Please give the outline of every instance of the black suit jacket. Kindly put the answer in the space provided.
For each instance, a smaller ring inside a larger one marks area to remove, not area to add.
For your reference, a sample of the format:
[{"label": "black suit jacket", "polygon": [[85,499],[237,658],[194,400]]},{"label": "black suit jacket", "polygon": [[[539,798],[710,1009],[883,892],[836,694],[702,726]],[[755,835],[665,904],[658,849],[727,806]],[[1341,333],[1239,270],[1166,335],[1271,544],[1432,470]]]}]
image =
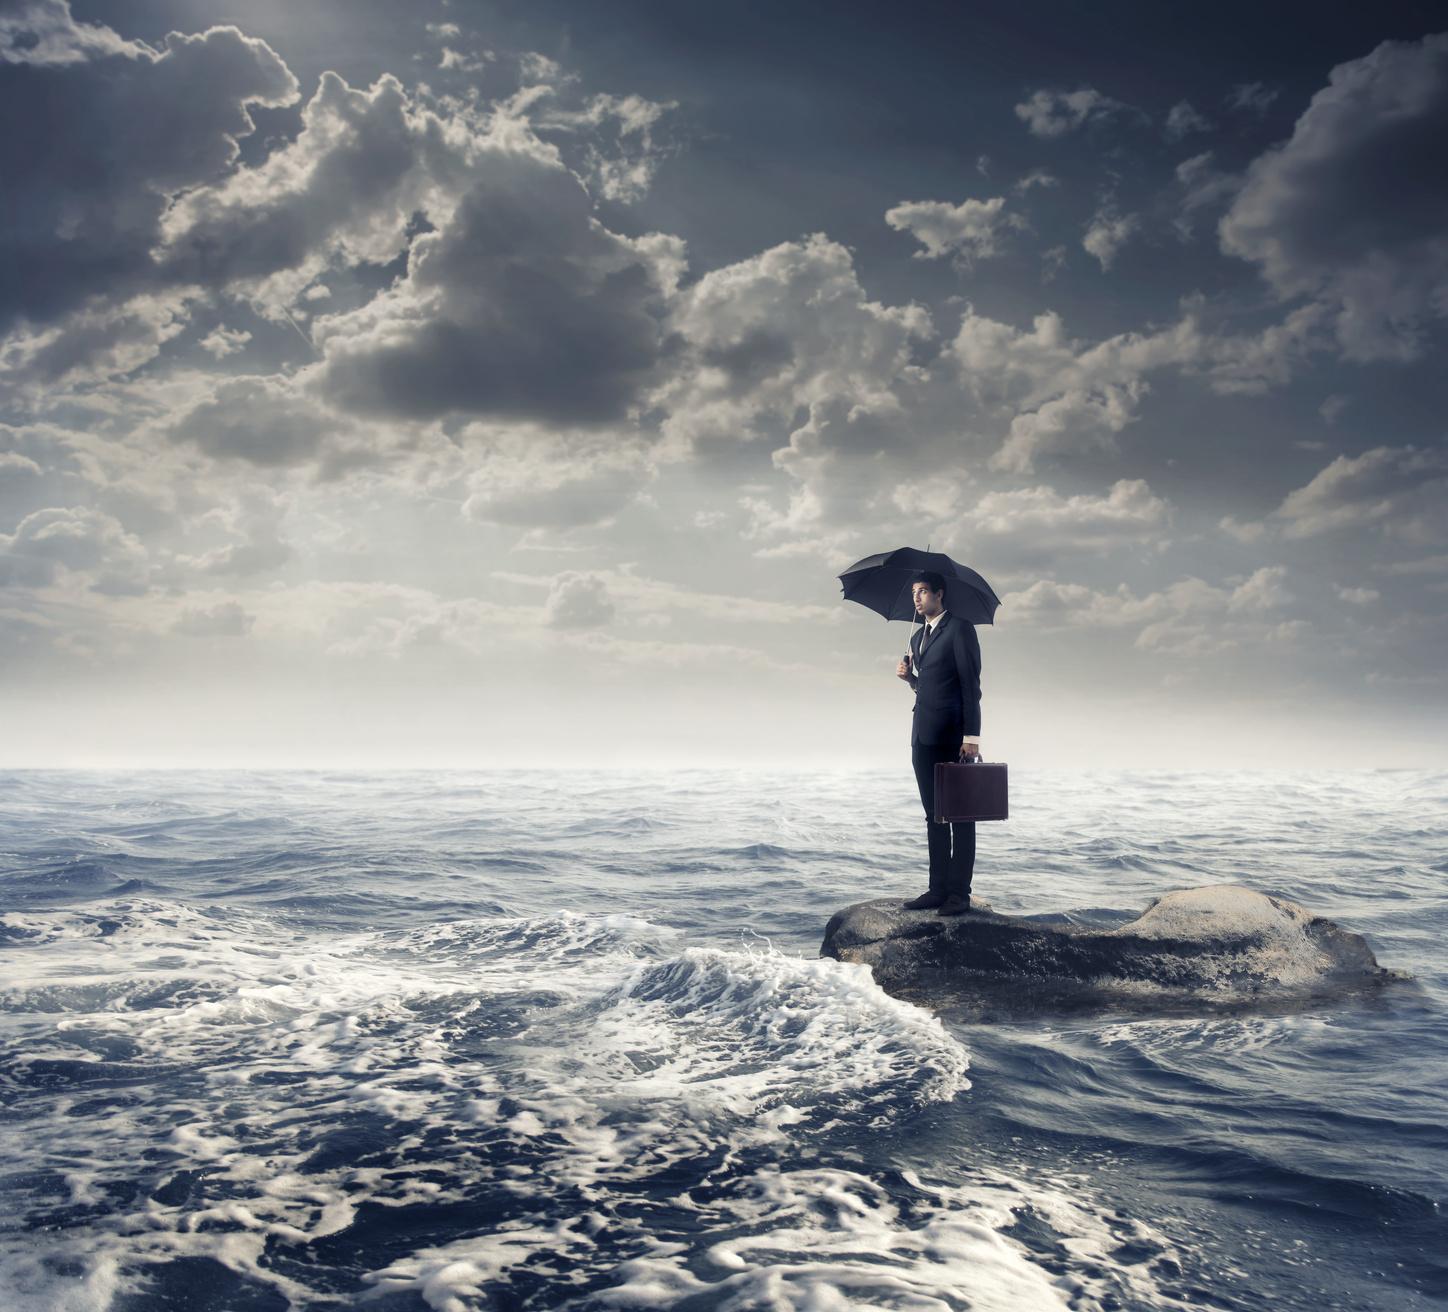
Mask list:
[{"label": "black suit jacket", "polygon": [[920,640],[924,633],[923,625],[911,636],[912,670],[909,681],[917,695],[913,710],[911,743],[936,744],[955,741],[964,736],[981,734],[980,684],[981,652],[974,625],[956,618],[947,610],[938,623],[922,659],[919,655]]}]

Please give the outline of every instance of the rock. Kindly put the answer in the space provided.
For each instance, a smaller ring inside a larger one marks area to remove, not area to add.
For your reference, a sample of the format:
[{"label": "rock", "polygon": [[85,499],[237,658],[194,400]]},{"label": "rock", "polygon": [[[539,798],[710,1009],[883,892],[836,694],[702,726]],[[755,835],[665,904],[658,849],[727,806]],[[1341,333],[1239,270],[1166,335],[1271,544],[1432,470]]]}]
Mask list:
[{"label": "rock", "polygon": [[1221,999],[1304,996],[1362,988],[1395,976],[1379,965],[1362,937],[1290,901],[1234,885],[1215,885],[1170,893],[1152,902],[1139,918],[1111,930],[1080,924],[1066,917],[1026,918],[997,914],[977,898],[965,916],[941,917],[932,911],[905,911],[897,897],[857,903],[833,915],[826,928],[820,956],[869,965],[879,986],[895,994],[946,981],[958,990],[984,990],[999,999],[1024,991],[1037,998],[1089,991],[1092,995],[1203,996]]}]

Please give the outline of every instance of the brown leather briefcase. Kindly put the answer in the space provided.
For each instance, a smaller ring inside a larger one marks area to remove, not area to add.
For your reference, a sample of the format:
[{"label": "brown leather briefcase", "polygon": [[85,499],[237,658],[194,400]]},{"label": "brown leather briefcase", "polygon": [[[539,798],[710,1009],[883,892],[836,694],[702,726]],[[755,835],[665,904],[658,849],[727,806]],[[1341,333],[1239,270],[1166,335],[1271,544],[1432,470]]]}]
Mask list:
[{"label": "brown leather briefcase", "polygon": [[934,797],[937,822],[953,822],[1003,820],[1008,817],[1008,795],[1007,764],[999,762],[977,761],[967,762],[937,762],[934,767]]}]

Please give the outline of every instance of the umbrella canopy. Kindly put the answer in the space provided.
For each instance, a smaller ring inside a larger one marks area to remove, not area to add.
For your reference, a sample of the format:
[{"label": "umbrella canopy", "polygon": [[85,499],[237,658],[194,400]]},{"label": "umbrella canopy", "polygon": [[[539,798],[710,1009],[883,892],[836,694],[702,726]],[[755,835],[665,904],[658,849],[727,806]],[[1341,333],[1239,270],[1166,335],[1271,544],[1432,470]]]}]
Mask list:
[{"label": "umbrella canopy", "polygon": [[914,575],[923,570],[934,570],[947,580],[946,608],[952,614],[975,624],[993,624],[993,615],[1000,602],[990,585],[979,573],[954,561],[944,554],[905,547],[864,558],[840,575],[844,599],[856,602],[890,620],[912,621],[918,617],[910,587]]}]

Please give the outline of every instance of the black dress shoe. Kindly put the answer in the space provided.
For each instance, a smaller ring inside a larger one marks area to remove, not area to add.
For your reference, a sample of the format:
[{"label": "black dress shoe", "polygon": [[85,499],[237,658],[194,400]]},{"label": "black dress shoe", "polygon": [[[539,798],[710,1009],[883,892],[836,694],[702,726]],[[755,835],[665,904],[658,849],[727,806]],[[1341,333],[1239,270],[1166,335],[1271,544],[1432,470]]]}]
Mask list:
[{"label": "black dress shoe", "polygon": [[970,895],[962,895],[950,894],[939,906],[937,914],[944,916],[963,914],[971,910]]},{"label": "black dress shoe", "polygon": [[905,909],[915,910],[936,908],[942,906],[946,900],[946,895],[931,890],[915,898],[904,902],[900,905]]}]

